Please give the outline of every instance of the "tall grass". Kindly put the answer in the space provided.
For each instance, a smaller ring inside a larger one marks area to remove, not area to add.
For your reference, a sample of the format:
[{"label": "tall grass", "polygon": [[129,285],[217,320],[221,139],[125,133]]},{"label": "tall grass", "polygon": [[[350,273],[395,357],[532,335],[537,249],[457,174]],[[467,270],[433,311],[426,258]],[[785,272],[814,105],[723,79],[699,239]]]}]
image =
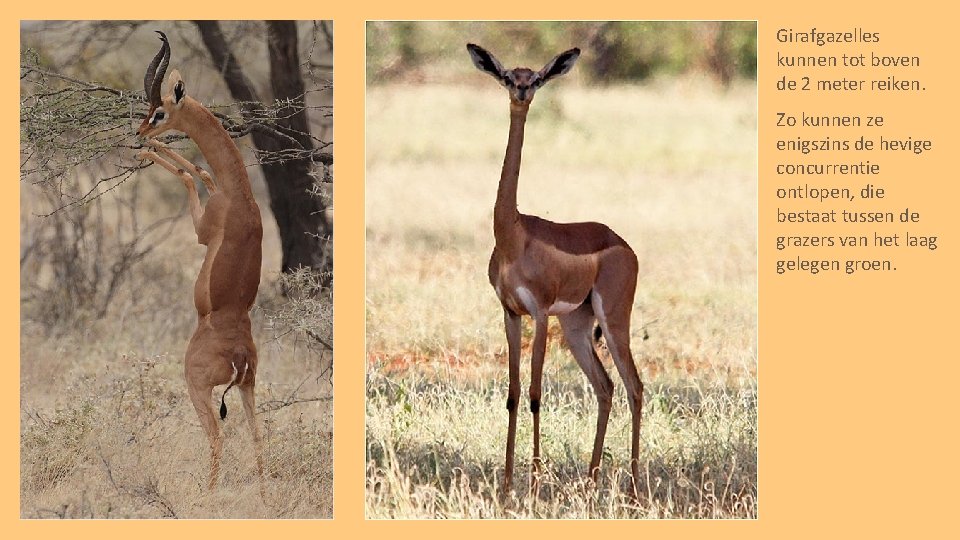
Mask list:
[{"label": "tall grass", "polygon": [[[591,88],[558,85],[539,92],[528,119],[518,200],[521,211],[557,221],[602,221],[630,242],[641,262],[632,328],[633,350],[646,386],[638,501],[629,497],[629,415],[619,378],[602,354],[617,388],[598,486],[584,480],[595,428],[596,398],[552,325],[547,355],[541,426],[546,466],[539,493],[527,493],[531,435],[528,413],[519,416],[516,493],[499,494],[506,429],[506,365],[501,310],[485,274],[492,245],[492,210],[507,131],[507,99],[500,90],[437,85],[371,87],[368,92],[366,203],[367,229],[367,516],[372,517],[554,517],[559,518],[680,517],[739,518],[756,516],[756,99],[753,87],[720,92],[690,80],[656,86]],[[531,328],[524,324],[524,366],[528,365]]]},{"label": "tall grass", "polygon": [[[225,435],[220,484],[213,492],[206,489],[210,447],[186,391],[183,375],[183,354],[197,323],[192,290],[203,256],[188,215],[182,215],[170,237],[145,259],[132,267],[102,318],[77,309],[72,320],[55,316],[47,307],[56,305],[57,284],[50,281],[48,270],[35,259],[28,259],[21,282],[21,480],[20,497],[22,518],[320,518],[332,516],[332,398],[331,359],[316,352],[284,328],[275,326],[270,315],[286,302],[279,294],[275,269],[279,267],[279,241],[273,220],[265,218],[264,279],[251,317],[260,360],[257,378],[258,419],[265,444],[265,498],[261,498],[253,450],[238,392],[227,393],[228,417],[221,425]],[[146,222],[171,209],[162,203],[169,194],[179,204],[184,197],[180,183],[161,170],[155,178],[147,171],[134,180],[151,189],[150,203],[137,208],[137,216]],[[33,188],[24,185],[22,234],[38,231]],[[119,225],[105,223],[107,236]]]}]

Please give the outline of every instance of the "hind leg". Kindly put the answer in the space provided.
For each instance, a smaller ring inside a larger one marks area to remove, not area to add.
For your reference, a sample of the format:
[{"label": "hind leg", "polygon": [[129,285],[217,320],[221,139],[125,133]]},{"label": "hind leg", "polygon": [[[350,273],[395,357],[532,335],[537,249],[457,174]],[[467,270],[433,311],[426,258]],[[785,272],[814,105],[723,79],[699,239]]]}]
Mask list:
[{"label": "hind leg", "polygon": [[594,389],[598,403],[598,411],[595,440],[588,473],[596,484],[602,452],[602,448],[612,403],[613,385],[594,349],[592,337],[593,324],[595,319],[591,305],[588,301],[571,313],[559,317],[564,336],[575,359]]},{"label": "hind leg", "polygon": [[247,421],[255,448],[257,468],[262,487],[264,471],[263,462],[263,452],[262,441],[255,415],[255,402],[254,383],[240,385],[239,389]]},{"label": "hind leg", "polygon": [[233,370],[229,362],[224,359],[215,330],[202,320],[188,347],[185,359],[184,372],[190,399],[194,406],[201,424],[208,438],[211,450],[210,475],[208,485],[210,489],[214,489],[218,481],[223,443],[223,436],[215,412],[212,397],[214,386],[229,383],[233,375]]},{"label": "hind leg", "polygon": [[213,490],[216,486],[217,480],[219,475],[220,461],[222,454],[223,437],[215,416],[211,399],[213,386],[198,382],[191,382],[188,377],[188,390],[190,398],[195,408],[202,426],[207,435],[211,449],[210,460],[210,471],[208,483],[208,489]]},{"label": "hind leg", "polygon": [[639,478],[639,443],[642,409],[643,386],[630,349],[630,319],[637,278],[637,264],[635,255],[629,251],[612,251],[605,259],[601,259],[601,267],[591,297],[591,302],[595,313],[607,342],[611,355],[626,388],[632,421],[631,467],[635,497]]}]

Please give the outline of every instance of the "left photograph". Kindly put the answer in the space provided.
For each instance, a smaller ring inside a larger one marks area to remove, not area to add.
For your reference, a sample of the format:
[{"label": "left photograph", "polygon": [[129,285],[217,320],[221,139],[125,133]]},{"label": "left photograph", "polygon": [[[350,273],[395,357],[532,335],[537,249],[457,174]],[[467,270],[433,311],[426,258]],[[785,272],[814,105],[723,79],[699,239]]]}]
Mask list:
[{"label": "left photograph", "polygon": [[20,516],[25,519],[194,518],[333,518],[333,21],[20,21]]}]

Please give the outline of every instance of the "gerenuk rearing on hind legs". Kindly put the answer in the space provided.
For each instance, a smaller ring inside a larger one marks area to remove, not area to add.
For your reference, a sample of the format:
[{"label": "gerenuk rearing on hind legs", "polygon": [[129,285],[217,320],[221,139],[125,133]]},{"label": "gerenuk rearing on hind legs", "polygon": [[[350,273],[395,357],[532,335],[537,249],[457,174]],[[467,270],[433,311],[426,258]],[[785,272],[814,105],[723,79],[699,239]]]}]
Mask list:
[{"label": "gerenuk rearing on hind legs", "polygon": [[[194,300],[198,315],[198,326],[189,343],[185,357],[185,374],[189,395],[209,440],[211,451],[211,465],[208,486],[213,489],[217,482],[222,451],[222,435],[211,400],[213,388],[220,385],[236,386],[240,392],[246,416],[255,446],[256,460],[262,488],[262,444],[255,417],[255,387],[257,367],[257,350],[252,338],[249,312],[255,300],[260,282],[262,227],[259,208],[253,197],[245,167],[237,147],[214,115],[201,104],[186,94],[184,83],[176,69],[170,75],[167,95],[161,97],[161,88],[170,56],[170,47],[165,35],[159,31],[163,45],[146,70],[144,88],[151,107],[138,132],[154,150],[140,152],[137,157],[151,160],[180,178],[187,190],[191,214],[199,243],[206,246],[207,250],[194,290]],[[153,138],[169,130],[178,130],[195,142],[212,170],[212,176]],[[205,184],[210,196],[205,207],[201,205],[192,174]],[[225,390],[221,400],[220,418],[226,417]]]}]

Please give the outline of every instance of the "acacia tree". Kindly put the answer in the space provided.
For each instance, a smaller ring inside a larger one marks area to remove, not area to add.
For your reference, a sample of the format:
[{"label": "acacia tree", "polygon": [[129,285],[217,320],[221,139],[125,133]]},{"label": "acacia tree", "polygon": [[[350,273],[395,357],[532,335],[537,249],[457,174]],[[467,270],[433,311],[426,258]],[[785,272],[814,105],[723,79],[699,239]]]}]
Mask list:
[{"label": "acacia tree", "polygon": [[[332,283],[332,223],[326,210],[331,201],[325,194],[332,192],[332,143],[313,134],[311,113],[332,119],[332,106],[306,104],[311,94],[332,91],[332,82],[317,74],[331,71],[333,67],[314,60],[315,49],[322,47],[332,59],[332,38],[329,23],[317,22],[309,29],[311,48],[305,61],[300,58],[300,29],[295,21],[232,24],[230,35],[224,32],[224,26],[217,22],[199,21],[192,23],[171,23],[185,42],[177,44],[186,53],[177,60],[194,59],[203,51],[188,39],[191,30],[206,50],[206,60],[221,76],[235,103],[235,109],[213,108],[233,137],[251,136],[258,164],[268,189],[270,207],[278,226],[282,249],[281,271],[287,273],[304,266],[320,274],[325,287]],[[21,79],[24,97],[21,104],[21,178],[39,178],[68,196],[61,209],[86,204],[126,181],[142,165],[130,163],[131,150],[139,145],[128,129],[131,115],[147,109],[141,93],[106,84],[82,80],[82,66],[77,77],[45,69],[39,55],[26,52],[21,61]],[[164,23],[102,21],[54,23],[71,42],[57,45],[58,49],[77,51],[62,62],[66,65],[120,48],[132,38]],[[116,165],[86,192],[64,193],[64,179],[73,168],[114,157]],[[261,92],[248,76],[249,66],[259,61],[245,54],[242,63],[232,46],[258,38],[266,43],[269,89]],[[308,89],[307,80],[315,84]]]}]

